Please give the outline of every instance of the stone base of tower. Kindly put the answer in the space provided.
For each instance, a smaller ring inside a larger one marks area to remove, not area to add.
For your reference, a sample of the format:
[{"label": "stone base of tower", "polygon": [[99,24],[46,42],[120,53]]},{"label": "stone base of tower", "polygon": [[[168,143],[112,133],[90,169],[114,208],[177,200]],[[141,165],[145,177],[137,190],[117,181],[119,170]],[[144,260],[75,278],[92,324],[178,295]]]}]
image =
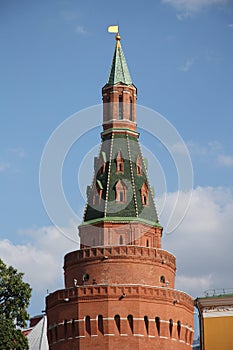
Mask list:
[{"label": "stone base of tower", "polygon": [[118,349],[133,350],[138,349],[143,350],[156,348],[160,350],[190,350],[193,337],[193,299],[185,293],[168,288],[131,285],[116,286],[112,285],[85,285],[57,291],[49,295],[46,299],[48,320],[48,337],[51,350],[78,349],[82,350],[99,349],[113,350]]}]

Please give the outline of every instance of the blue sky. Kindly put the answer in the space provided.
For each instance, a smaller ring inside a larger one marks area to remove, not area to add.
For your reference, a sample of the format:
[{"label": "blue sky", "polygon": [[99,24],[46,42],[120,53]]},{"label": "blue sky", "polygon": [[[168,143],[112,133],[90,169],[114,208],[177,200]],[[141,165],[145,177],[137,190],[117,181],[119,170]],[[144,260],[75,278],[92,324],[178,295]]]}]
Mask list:
[{"label": "blue sky", "polygon": [[[85,108],[101,103],[101,88],[107,81],[115,43],[114,35],[107,33],[107,25],[119,24],[123,48],[133,81],[138,89],[138,103],[157,111],[172,123],[185,141],[191,154],[194,172],[194,193],[189,213],[176,234],[164,237],[164,247],[175,253],[178,263],[178,287],[185,289],[194,296],[203,294],[203,290],[210,288],[232,287],[232,270],[232,255],[228,249],[232,239],[229,233],[232,228],[233,195],[232,191],[233,163],[232,113],[233,109],[233,5],[231,0],[165,0],[136,2],[131,0],[127,2],[54,0],[46,1],[2,0],[0,4],[0,39],[1,44],[0,73],[1,78],[0,91],[1,136],[0,171],[1,186],[0,255],[9,264],[13,264],[23,271],[35,290],[30,309],[32,314],[39,313],[44,307],[43,297],[48,289],[62,288],[62,260],[65,252],[77,248],[71,241],[64,243],[48,217],[42,203],[39,186],[39,169],[41,157],[45,144],[56,127],[72,114]],[[99,133],[102,128],[97,128],[75,145],[67,158],[64,173],[64,188],[74,210],[83,211],[84,202],[77,185],[77,170],[83,158],[82,149],[85,154],[100,141]],[[171,200],[177,189],[172,167],[164,158],[160,145],[156,142],[152,150],[161,163],[166,175],[168,196]],[[151,145],[150,138],[140,130],[142,144],[148,149]],[[201,253],[202,258],[197,262],[196,252],[202,244]],[[91,171],[85,182],[91,182]],[[216,256],[220,259],[217,265]]]}]

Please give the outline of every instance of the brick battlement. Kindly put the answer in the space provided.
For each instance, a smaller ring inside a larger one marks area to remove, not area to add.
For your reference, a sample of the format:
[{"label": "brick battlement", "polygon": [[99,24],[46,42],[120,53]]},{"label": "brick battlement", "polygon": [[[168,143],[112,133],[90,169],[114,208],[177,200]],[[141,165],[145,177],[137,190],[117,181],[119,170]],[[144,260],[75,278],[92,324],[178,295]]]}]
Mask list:
[{"label": "brick battlement", "polygon": [[162,300],[167,303],[188,308],[189,310],[193,309],[194,302],[192,297],[183,292],[176,290],[167,288],[136,285],[123,285],[89,285],[79,286],[72,288],[67,289],[59,290],[47,296],[46,300],[47,304],[47,308],[51,308],[57,304],[62,303],[71,303],[77,301],[85,300],[106,299],[119,299],[122,295],[124,293],[127,299],[143,299],[156,301],[157,299],[158,302]]},{"label": "brick battlement", "polygon": [[146,260],[151,260],[158,263],[165,264],[175,270],[176,264],[176,260],[174,256],[170,253],[164,250],[156,248],[145,247],[133,246],[126,246],[118,245],[120,246],[98,247],[92,247],[74,251],[69,253],[65,257],[65,267],[70,266],[84,260],[109,259],[115,259],[119,258],[132,259],[138,258]]}]

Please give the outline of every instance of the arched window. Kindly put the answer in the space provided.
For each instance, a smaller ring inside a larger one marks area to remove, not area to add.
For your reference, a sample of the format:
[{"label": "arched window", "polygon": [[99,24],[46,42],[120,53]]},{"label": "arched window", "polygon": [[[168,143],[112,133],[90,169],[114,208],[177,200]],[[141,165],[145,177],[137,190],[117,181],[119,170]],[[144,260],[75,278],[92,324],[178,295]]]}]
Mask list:
[{"label": "arched window", "polygon": [[55,331],[55,340],[57,343],[58,339],[58,327],[56,324],[54,329]]},{"label": "arched window", "polygon": [[137,175],[140,175],[141,177],[142,173],[142,159],[140,155],[137,156],[136,165],[136,169]]},{"label": "arched window", "polygon": [[170,337],[172,337],[173,324],[173,320],[171,318],[169,321],[169,329]]},{"label": "arched window", "polygon": [[123,102],[122,95],[119,95],[118,102],[119,100],[118,107],[118,119],[121,120],[123,119]]},{"label": "arched window", "polygon": [[121,234],[120,237],[119,241],[120,245],[123,245],[123,238]]},{"label": "arched window", "polygon": [[72,326],[71,324],[72,330],[72,336],[74,339],[76,335],[75,328],[75,319],[72,319]]},{"label": "arched window", "polygon": [[179,321],[177,321],[177,331],[178,337],[180,340],[181,326],[181,322]]},{"label": "arched window", "polygon": [[159,337],[160,335],[160,318],[158,317],[155,318],[156,327],[158,335]]},{"label": "arched window", "polygon": [[122,180],[120,180],[116,183],[115,187],[116,195],[116,202],[121,203],[125,203],[126,201],[126,190],[127,190],[126,186]]},{"label": "arched window", "polygon": [[98,329],[101,334],[104,334],[104,330],[103,317],[102,315],[98,315]]},{"label": "arched window", "polygon": [[65,318],[64,323],[64,338],[67,339],[67,321]]},{"label": "arched window", "polygon": [[165,277],[166,276],[161,276],[160,278],[160,282],[163,283],[165,283],[166,282]]},{"label": "arched window", "polygon": [[141,195],[142,205],[145,206],[149,205],[148,192],[148,188],[146,183],[144,182],[142,186],[140,191],[141,193]]},{"label": "arched window", "polygon": [[85,321],[85,328],[88,335],[91,335],[91,325],[90,316],[86,316]]},{"label": "arched window", "polygon": [[101,200],[103,192],[103,186],[100,180],[97,179],[95,189],[94,187],[93,194],[93,205],[100,205]]},{"label": "arched window", "polygon": [[130,97],[130,101],[129,112],[129,117],[130,121],[133,121],[133,104],[132,97]]},{"label": "arched window", "polygon": [[106,166],[106,154],[103,150],[100,155],[99,164],[99,174],[103,174],[105,172]]},{"label": "arched window", "polygon": [[128,315],[127,318],[129,325],[130,328],[133,335],[134,331],[133,318],[133,316],[132,315]]},{"label": "arched window", "polygon": [[106,120],[109,120],[109,116],[111,115],[111,111],[110,106],[111,106],[110,101],[110,96],[107,96],[106,101],[105,108],[105,112]]},{"label": "arched window", "polygon": [[121,331],[120,318],[120,316],[118,314],[114,316],[115,323],[119,333],[120,335]]},{"label": "arched window", "polygon": [[147,238],[146,243],[146,247],[149,247],[149,240]]},{"label": "arched window", "polygon": [[149,332],[149,321],[148,316],[144,316],[144,322],[147,335]]},{"label": "arched window", "polygon": [[124,173],[124,159],[122,155],[122,153],[120,150],[117,154],[115,161],[116,161],[116,172],[119,173]]}]

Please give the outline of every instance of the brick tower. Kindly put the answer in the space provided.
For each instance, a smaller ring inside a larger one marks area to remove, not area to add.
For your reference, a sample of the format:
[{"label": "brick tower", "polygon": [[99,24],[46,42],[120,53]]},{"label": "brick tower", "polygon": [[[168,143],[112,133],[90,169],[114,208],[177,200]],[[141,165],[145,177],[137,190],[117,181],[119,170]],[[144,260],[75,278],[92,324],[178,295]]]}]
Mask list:
[{"label": "brick tower", "polygon": [[103,103],[103,131],[101,135],[102,141],[99,154],[94,161],[94,174],[92,183],[87,189],[87,202],[82,223],[79,227],[80,249],[66,254],[64,264],[65,288],[48,295],[46,299],[46,307],[48,319],[48,339],[51,350],[79,349],[84,350],[104,349],[147,350],[155,349],[162,350],[190,350],[193,337],[193,319],[194,303],[192,298],[183,292],[174,289],[176,265],[175,257],[170,253],[161,249],[162,228],[159,222],[153,197],[153,192],[150,186],[146,167],[138,140],[139,135],[136,129],[136,103],[137,89],[132,83],[120,42],[120,37],[117,33],[114,54],[108,82],[102,89]]}]

